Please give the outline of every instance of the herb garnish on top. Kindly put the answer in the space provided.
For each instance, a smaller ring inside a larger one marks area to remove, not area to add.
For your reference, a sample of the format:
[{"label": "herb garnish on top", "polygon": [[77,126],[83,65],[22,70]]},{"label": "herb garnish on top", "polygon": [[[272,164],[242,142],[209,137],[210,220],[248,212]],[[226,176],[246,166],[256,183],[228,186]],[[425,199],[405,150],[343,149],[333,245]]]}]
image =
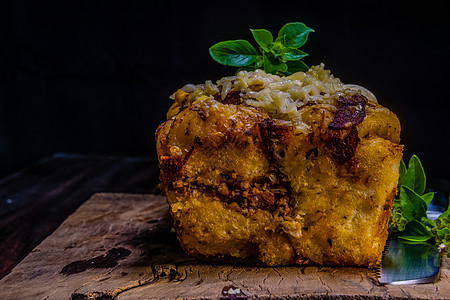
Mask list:
[{"label": "herb garnish on top", "polygon": [[243,70],[252,71],[256,69],[262,69],[267,73],[275,74],[280,73],[287,75],[297,72],[302,71],[306,72],[309,68],[301,59],[307,56],[308,54],[299,49],[307,40],[309,33],[315,31],[303,23],[297,22],[292,22],[284,25],[280,30],[276,39],[274,40],[272,33],[264,29],[250,29],[254,39],[259,46],[260,54],[250,42],[241,39],[219,42],[208,49],[213,59],[221,64],[229,66],[240,67],[238,71]]}]

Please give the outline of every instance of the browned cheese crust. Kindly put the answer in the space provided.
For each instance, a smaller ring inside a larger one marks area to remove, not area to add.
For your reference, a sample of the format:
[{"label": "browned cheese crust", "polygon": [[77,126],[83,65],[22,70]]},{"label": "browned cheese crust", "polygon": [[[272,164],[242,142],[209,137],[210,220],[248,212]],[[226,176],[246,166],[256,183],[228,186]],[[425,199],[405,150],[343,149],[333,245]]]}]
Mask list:
[{"label": "browned cheese crust", "polygon": [[[157,129],[156,136],[160,169],[161,189],[167,197],[179,241],[187,253],[206,259],[274,266],[291,264],[306,265],[348,265],[373,267],[381,255],[387,236],[387,225],[396,191],[399,165],[402,155],[400,140],[400,124],[395,114],[378,104],[368,101],[363,95],[342,96],[335,99],[335,104],[309,104],[300,108],[299,113],[308,130],[299,131],[285,121],[274,119],[261,109],[241,104],[233,99],[231,94],[225,99],[207,99],[187,106]],[[188,95],[180,90],[176,96],[180,102]]]}]

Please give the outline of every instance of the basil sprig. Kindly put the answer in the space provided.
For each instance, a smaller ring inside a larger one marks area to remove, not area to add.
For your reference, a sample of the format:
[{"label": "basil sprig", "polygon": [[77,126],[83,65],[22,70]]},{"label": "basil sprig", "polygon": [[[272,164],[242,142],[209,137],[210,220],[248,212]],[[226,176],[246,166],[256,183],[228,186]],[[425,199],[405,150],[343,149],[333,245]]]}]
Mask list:
[{"label": "basil sprig", "polygon": [[280,30],[275,41],[271,32],[264,29],[250,29],[254,39],[259,47],[259,53],[251,43],[241,39],[220,42],[209,48],[209,53],[214,60],[221,64],[241,68],[237,71],[244,70],[252,71],[256,69],[262,69],[267,73],[275,74],[280,73],[288,75],[300,71],[307,71],[309,68],[301,59],[309,55],[299,49],[307,40],[309,33],[315,31],[302,23],[296,22],[285,24]]},{"label": "basil sprig", "polygon": [[428,204],[433,200],[434,192],[425,193],[426,189],[426,176],[422,164],[417,156],[413,155],[410,159],[407,166],[402,159],[399,173],[398,194],[394,201],[394,207],[389,222],[389,228],[392,232],[396,232],[399,239],[412,243],[431,242],[440,245],[444,244],[447,248],[450,248],[450,204],[445,212],[440,215],[437,219],[433,221],[427,217]]}]

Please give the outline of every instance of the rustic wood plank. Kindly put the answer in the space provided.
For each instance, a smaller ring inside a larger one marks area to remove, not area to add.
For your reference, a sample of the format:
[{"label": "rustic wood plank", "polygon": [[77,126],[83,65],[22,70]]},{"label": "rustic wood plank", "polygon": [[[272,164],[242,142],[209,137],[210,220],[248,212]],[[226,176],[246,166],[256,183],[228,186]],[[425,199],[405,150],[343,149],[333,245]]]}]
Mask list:
[{"label": "rustic wood plank", "polygon": [[[199,299],[276,298],[280,299],[297,298],[373,299],[390,298],[448,299],[450,292],[450,264],[448,259],[444,259],[440,281],[434,284],[399,286],[378,286],[374,273],[370,270],[362,268],[290,267],[265,268],[240,265],[228,265],[202,262],[183,253],[171,228],[171,220],[165,199],[159,195],[105,194],[95,194],[73,214],[49,237],[37,247],[8,275],[0,281],[0,295],[8,299]],[[93,267],[85,270],[86,265]]]},{"label": "rustic wood plank", "polygon": [[155,193],[158,180],[158,166],[156,157],[133,157],[63,154],[55,154],[14,173],[0,181],[0,279],[9,272],[16,265],[35,247],[57,228],[63,221],[94,193],[98,192]]}]

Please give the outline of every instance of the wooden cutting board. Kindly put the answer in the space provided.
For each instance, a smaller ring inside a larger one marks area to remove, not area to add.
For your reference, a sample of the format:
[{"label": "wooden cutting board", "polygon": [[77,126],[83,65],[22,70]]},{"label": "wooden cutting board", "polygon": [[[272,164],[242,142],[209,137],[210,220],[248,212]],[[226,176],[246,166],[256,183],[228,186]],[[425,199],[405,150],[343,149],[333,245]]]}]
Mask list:
[{"label": "wooden cutting board", "polygon": [[163,197],[152,195],[111,194],[103,193],[94,195],[73,214],[50,236],[38,246],[8,275],[0,281],[0,299],[193,299],[300,298],[369,299],[392,298],[424,298],[443,299],[450,298],[450,264],[448,259],[444,259],[440,281],[434,284],[398,286],[379,286],[373,271],[361,268],[299,267],[259,267],[205,263],[184,254],[177,242],[175,234],[171,228],[171,220],[166,202]]}]

